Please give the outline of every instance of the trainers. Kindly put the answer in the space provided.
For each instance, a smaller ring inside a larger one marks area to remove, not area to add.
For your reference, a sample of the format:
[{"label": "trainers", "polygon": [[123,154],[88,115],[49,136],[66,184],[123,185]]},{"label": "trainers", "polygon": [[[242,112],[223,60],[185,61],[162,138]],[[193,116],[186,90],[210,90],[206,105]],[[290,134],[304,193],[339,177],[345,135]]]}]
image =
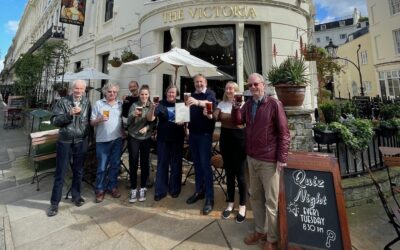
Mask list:
[{"label": "trainers", "polygon": [[222,218],[224,219],[228,219],[229,218],[231,213],[232,213],[232,210],[225,209],[222,213]]},{"label": "trainers", "polygon": [[236,217],[236,223],[243,223],[246,217],[246,215],[244,215],[244,216],[239,213],[238,213]]},{"label": "trainers", "polygon": [[139,191],[139,201],[142,202],[146,200],[146,188],[141,188]]},{"label": "trainers", "polygon": [[135,203],[137,200],[137,189],[131,189],[129,201],[131,203]]}]

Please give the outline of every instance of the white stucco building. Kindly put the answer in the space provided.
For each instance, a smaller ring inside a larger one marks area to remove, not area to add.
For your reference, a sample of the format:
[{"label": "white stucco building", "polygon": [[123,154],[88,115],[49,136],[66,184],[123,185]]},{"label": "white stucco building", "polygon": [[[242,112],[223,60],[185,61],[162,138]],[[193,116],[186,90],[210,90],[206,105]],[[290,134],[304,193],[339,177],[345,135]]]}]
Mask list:
[{"label": "white stucco building", "polygon": [[[273,63],[278,63],[288,56],[294,56],[299,49],[300,36],[306,42],[311,36],[313,21],[313,8],[312,1],[285,0],[277,1],[209,1],[205,0],[191,1],[136,1],[124,0],[86,1],[85,25],[80,27],[68,24],[60,24],[58,21],[61,3],[57,0],[30,0],[26,7],[11,49],[7,55],[6,66],[9,70],[20,54],[29,51],[46,31],[54,26],[62,30],[63,35],[73,52],[68,70],[73,71],[79,68],[92,67],[111,75],[112,80],[120,84],[122,89],[122,94],[127,92],[127,85],[130,80],[136,80],[141,84],[149,84],[153,94],[162,94],[163,89],[172,81],[172,77],[146,73],[124,65],[114,69],[107,61],[115,56],[120,56],[123,50],[130,50],[140,57],[144,57],[169,50],[174,46],[186,49],[195,55],[218,66],[218,68],[228,74],[243,88],[247,75],[253,72],[265,74]],[[209,80],[209,86],[221,96],[225,81]],[[182,78],[177,80],[182,92],[194,88],[190,79]],[[305,108],[313,108],[313,88],[308,86]],[[92,81],[90,86],[97,88],[105,83],[100,81]],[[92,99],[99,99],[98,91],[91,91],[90,95]],[[274,43],[278,52],[276,58],[271,55]],[[9,76],[9,84],[13,81]]]}]

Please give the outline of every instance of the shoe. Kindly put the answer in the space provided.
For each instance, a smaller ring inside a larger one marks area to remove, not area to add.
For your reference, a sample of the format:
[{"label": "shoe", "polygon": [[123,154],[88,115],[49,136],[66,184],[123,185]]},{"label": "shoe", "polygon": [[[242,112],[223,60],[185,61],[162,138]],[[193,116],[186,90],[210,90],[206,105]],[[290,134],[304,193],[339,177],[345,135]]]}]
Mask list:
[{"label": "shoe", "polygon": [[146,188],[141,188],[139,191],[139,199],[137,199],[141,202],[145,201],[146,199],[146,190],[147,192]]},{"label": "shoe", "polygon": [[162,195],[155,195],[154,198],[155,201],[159,201],[167,196],[166,195],[166,194]]},{"label": "shoe", "polygon": [[222,213],[222,218],[224,219],[228,219],[229,218],[231,213],[232,213],[232,210],[225,209]]},{"label": "shoe", "polygon": [[105,192],[103,191],[99,191],[101,192],[97,192],[96,195],[96,200],[95,198],[96,203],[99,203],[103,201],[104,200]]},{"label": "shoe", "polygon": [[266,241],[263,247],[263,250],[275,250],[279,249],[277,247],[277,242],[272,243],[267,241]]},{"label": "shoe", "polygon": [[58,205],[50,205],[50,206],[47,210],[47,216],[50,217],[57,215],[58,211]]},{"label": "shoe", "polygon": [[81,197],[77,199],[73,199],[72,201],[75,205],[75,206],[79,207],[83,205],[85,202],[85,200]]},{"label": "shoe", "polygon": [[112,190],[110,192],[112,197],[115,198],[119,198],[121,197],[121,193],[119,192],[118,188],[112,188]]},{"label": "shoe", "polygon": [[174,198],[178,198],[180,193],[175,193],[171,194],[171,197]]},{"label": "shoe", "polygon": [[194,193],[193,195],[189,197],[186,201],[187,204],[192,204],[196,202],[201,199],[202,199],[206,198],[204,197],[204,193]]},{"label": "shoe", "polygon": [[129,202],[131,203],[135,203],[137,200],[137,189],[131,189],[130,194]]},{"label": "shoe", "polygon": [[243,223],[246,217],[246,215],[242,216],[239,212],[236,217],[236,223]]},{"label": "shoe", "polygon": [[254,232],[246,236],[244,240],[244,243],[248,245],[254,245],[258,244],[259,240],[265,240],[267,235],[258,232]]},{"label": "shoe", "polygon": [[205,204],[203,210],[203,215],[207,215],[213,210],[214,202],[214,201],[210,199],[206,199]]}]

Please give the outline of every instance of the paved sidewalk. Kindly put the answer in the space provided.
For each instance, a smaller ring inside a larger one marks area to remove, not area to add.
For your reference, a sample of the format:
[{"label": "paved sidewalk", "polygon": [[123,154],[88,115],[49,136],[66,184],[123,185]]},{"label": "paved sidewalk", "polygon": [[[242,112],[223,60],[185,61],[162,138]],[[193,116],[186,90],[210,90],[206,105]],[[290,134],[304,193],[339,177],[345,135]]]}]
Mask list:
[{"label": "paved sidewalk", "polygon": [[[4,176],[0,175],[0,250],[7,249],[260,249],[260,245],[250,247],[245,245],[241,239],[253,228],[252,212],[248,210],[247,219],[243,224],[236,224],[234,219],[224,220],[220,218],[220,213],[225,205],[223,194],[217,185],[215,186],[216,200],[214,213],[206,217],[200,214],[204,200],[192,205],[186,205],[185,200],[194,190],[194,186],[191,180],[183,187],[181,195],[176,199],[169,196],[159,202],[153,201],[153,188],[149,189],[146,202],[128,203],[128,182],[125,175],[121,175],[120,190],[124,193],[120,199],[114,199],[107,194],[105,201],[99,204],[94,203],[93,191],[89,185],[85,184],[83,194],[86,200],[86,204],[78,208],[73,205],[70,200],[63,200],[60,204],[59,214],[52,218],[47,217],[45,212],[48,207],[52,183],[52,177],[44,178],[40,185],[41,191],[36,191],[36,185],[30,184],[33,171],[27,160],[28,144],[28,136],[22,129],[4,130],[1,126],[0,131],[0,170],[4,168]],[[385,244],[395,237],[395,233],[392,227],[388,224],[383,210],[379,203],[347,209],[353,249],[382,249]],[[399,243],[392,249],[400,249]],[[1,114],[0,121],[3,125],[3,118]],[[67,184],[71,181],[67,177]]]}]

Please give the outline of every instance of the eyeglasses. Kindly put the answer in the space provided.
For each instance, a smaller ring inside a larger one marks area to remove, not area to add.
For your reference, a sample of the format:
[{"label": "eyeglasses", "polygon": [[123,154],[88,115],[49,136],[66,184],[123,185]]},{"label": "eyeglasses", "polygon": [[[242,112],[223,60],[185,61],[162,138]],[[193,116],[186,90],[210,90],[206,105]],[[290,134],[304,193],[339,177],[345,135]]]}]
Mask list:
[{"label": "eyeglasses", "polygon": [[116,91],[107,91],[107,93],[114,93],[114,94],[118,92]]},{"label": "eyeglasses", "polygon": [[248,83],[247,85],[249,88],[255,86],[253,87],[258,87],[260,83],[261,84],[262,83],[254,82],[256,83]]}]

